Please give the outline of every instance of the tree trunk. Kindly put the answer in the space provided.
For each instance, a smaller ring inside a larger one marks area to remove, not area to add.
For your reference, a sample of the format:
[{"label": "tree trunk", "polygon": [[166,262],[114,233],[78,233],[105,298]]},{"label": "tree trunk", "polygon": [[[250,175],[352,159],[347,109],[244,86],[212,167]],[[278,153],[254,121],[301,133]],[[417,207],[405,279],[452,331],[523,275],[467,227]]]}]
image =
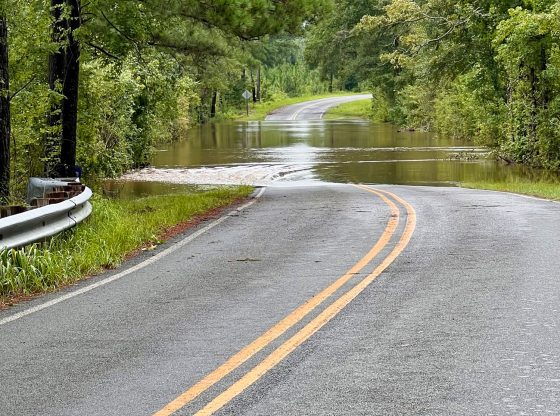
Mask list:
[{"label": "tree trunk", "polygon": [[217,91],[213,91],[212,94],[211,100],[210,117],[213,118],[216,116],[216,112],[217,96]]},{"label": "tree trunk", "polygon": [[541,65],[540,70],[542,94],[542,109],[547,109],[548,108],[552,93],[551,94],[550,84],[548,80],[542,78],[543,72],[547,70],[548,64],[548,58],[547,54],[546,49],[542,44],[541,47]]},{"label": "tree trunk", "polygon": [[60,174],[63,176],[75,176],[77,131],[78,101],[79,71],[80,46],[79,42],[74,36],[74,32],[80,28],[81,24],[81,11],[80,0],[67,0],[67,4],[69,8],[69,17],[67,38],[68,42],[65,52],[65,76],[63,85],[62,122],[61,161],[61,170]]},{"label": "tree trunk", "polygon": [[259,103],[261,100],[261,68],[259,67],[257,68],[256,79],[256,98]]},{"label": "tree trunk", "polygon": [[8,40],[7,21],[5,16],[0,16],[0,200],[3,200],[9,196],[10,168],[10,135],[11,131],[10,122],[10,108],[9,85],[8,56]]},{"label": "tree trunk", "polygon": [[334,74],[331,72],[330,74],[329,85],[328,89],[329,93],[332,93],[334,88]]},{"label": "tree trunk", "polygon": [[256,87],[254,78],[253,74],[253,70],[251,70],[250,73],[251,85],[252,99],[253,103],[256,103],[257,99],[256,98]]},{"label": "tree trunk", "polygon": [[44,148],[44,153],[45,161],[44,172],[47,177],[54,176],[60,171],[60,158],[62,110],[62,100],[58,98],[58,94],[62,94],[62,87],[64,82],[65,64],[65,53],[62,44],[67,25],[66,19],[62,19],[62,14],[65,0],[51,0],[51,17],[52,21],[51,30],[51,39],[54,45],[59,45],[58,49],[49,55],[48,81],[50,89],[52,92],[50,112],[47,117],[49,127],[49,131],[45,137]]},{"label": "tree trunk", "polygon": [[529,73],[529,80],[531,87],[531,105],[529,126],[529,138],[532,142],[536,141],[537,120],[538,110],[538,93],[537,91],[538,87],[537,82],[538,84],[535,68],[531,67]]}]

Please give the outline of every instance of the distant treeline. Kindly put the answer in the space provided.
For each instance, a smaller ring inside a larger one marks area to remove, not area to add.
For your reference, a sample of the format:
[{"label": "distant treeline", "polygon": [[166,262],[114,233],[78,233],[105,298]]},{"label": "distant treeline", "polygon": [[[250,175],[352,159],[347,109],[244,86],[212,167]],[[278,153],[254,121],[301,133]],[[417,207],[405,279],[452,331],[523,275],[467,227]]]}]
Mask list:
[{"label": "distant treeline", "polygon": [[332,12],[313,27],[308,37],[306,55],[309,62],[320,70],[324,78],[337,80],[342,84],[366,83],[374,95],[373,105],[377,118],[411,127],[436,131],[449,136],[471,139],[478,143],[493,147],[505,160],[560,170],[560,0],[478,0],[474,1],[408,0],[376,0],[364,1],[336,0]]},{"label": "distant treeline", "polygon": [[0,202],[19,197],[29,176],[58,176],[73,175],[77,164],[86,174],[100,177],[115,176],[132,167],[146,164],[155,145],[177,138],[191,124],[233,114],[243,105],[242,92],[249,88],[255,101],[285,94],[297,95],[327,88],[316,71],[310,71],[302,62],[302,36],[305,28],[329,10],[330,0],[233,0],[229,1],[159,0],[0,0]]}]

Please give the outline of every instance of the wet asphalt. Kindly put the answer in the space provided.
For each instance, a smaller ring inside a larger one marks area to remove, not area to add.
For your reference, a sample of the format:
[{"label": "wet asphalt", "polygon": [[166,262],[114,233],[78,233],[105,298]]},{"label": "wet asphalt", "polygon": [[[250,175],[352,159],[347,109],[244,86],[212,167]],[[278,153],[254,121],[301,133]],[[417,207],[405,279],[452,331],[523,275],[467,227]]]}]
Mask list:
[{"label": "wet asphalt", "polygon": [[[337,315],[278,364],[216,413],[227,415],[560,415],[560,204],[502,193],[451,188],[393,186],[374,186],[403,198],[415,208],[418,223],[408,246],[386,270]],[[315,184],[306,186],[288,185],[270,187],[253,205],[230,216],[190,242],[180,242],[207,226],[207,222],[114,270],[57,293],[23,303],[0,313],[0,415],[149,415],[155,413],[301,305],[338,279],[368,252],[384,232],[392,214],[387,204],[374,194],[350,185]],[[400,214],[394,236],[375,258],[307,316],[177,412],[181,416],[196,413],[324,311],[328,306],[370,274],[393,249],[404,232],[407,215],[404,205],[397,202]],[[115,276],[156,256],[163,256],[144,267],[100,287],[7,323],[5,319]],[[284,117],[319,117],[324,109],[308,103],[284,113]]]},{"label": "wet asphalt", "polygon": [[[278,415],[358,415],[473,415],[560,414],[560,281],[559,276],[560,204],[507,194],[451,188],[380,186],[407,200],[417,210],[418,224],[409,246],[378,279],[317,333],[217,414]],[[253,206],[230,218],[165,258],[121,279],[38,312],[0,326],[1,415],[151,415],[297,307],[337,279],[369,250],[386,227],[390,209],[377,196],[348,185],[269,188]],[[193,414],[266,356],[328,305],[332,298],[296,326],[176,414]],[[53,294],[0,313],[0,319],[61,295]],[[372,270],[380,260],[375,260],[336,294],[335,298]],[[406,215],[401,205],[401,221],[394,238],[380,256],[384,258],[402,232]],[[77,287],[106,278],[101,275]],[[131,262],[140,263],[153,252]]]},{"label": "wet asphalt", "polygon": [[292,105],[277,109],[266,117],[266,121],[307,120],[318,120],[322,119],[325,113],[331,108],[342,104],[360,100],[370,99],[373,97],[369,94],[360,94],[358,95],[344,96],[328,98],[310,101]]}]

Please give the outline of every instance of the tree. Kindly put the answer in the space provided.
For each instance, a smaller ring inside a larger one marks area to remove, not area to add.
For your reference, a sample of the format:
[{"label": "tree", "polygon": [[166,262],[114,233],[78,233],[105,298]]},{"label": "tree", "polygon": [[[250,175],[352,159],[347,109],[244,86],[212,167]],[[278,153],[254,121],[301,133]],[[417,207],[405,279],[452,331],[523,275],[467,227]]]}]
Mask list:
[{"label": "tree", "polygon": [[0,12],[0,200],[4,200],[9,196],[10,174],[10,137],[11,133],[10,118],[10,99],[9,80],[8,57],[8,26],[4,7],[0,7]]},{"label": "tree", "polygon": [[51,107],[48,116],[48,120],[49,128],[45,136],[44,148],[45,156],[44,154],[45,164],[44,172],[47,177],[60,175],[61,165],[60,157],[62,114],[63,110],[62,105],[62,85],[64,81],[65,68],[64,38],[67,28],[66,20],[63,17],[64,7],[65,3],[64,0],[51,0],[51,5],[50,10],[52,22],[51,23],[51,40],[55,48],[50,54],[48,60],[48,82],[51,93]]},{"label": "tree", "polygon": [[[509,159],[540,165],[553,163],[559,156],[551,156],[559,146],[547,139],[545,147],[540,142],[540,130],[557,116],[549,111],[549,104],[557,93],[554,87],[555,74],[551,59],[559,40],[557,35],[558,2],[552,0],[536,1],[474,1],[444,2],[433,0],[422,2],[410,0],[393,0],[384,7],[384,13],[376,16],[364,16],[358,28],[371,36],[383,31],[390,31],[396,40],[381,53],[381,59],[406,74],[406,83],[397,88],[397,108],[404,123],[434,127],[441,131],[475,139],[486,144],[499,146]],[[419,97],[417,102],[426,103],[422,108],[412,105],[411,95]],[[540,157],[545,149],[548,154],[545,158]],[[470,120],[467,125],[460,120]],[[456,128],[462,124],[462,132]]]},{"label": "tree", "polygon": [[[73,176],[76,163],[76,153],[77,131],[80,60],[80,44],[75,34],[81,26],[81,9],[80,0],[51,0],[52,28],[52,40],[58,47],[49,58],[49,85],[52,91],[60,93],[62,97],[60,101],[55,103],[49,116],[50,127],[56,130],[60,124],[60,156],[58,165],[56,169],[59,176]],[[52,149],[53,144],[58,142],[49,137],[46,147],[48,151]],[[51,170],[47,163],[47,171]],[[48,155],[48,159],[53,159]]]},{"label": "tree", "polygon": [[62,103],[62,129],[61,152],[61,167],[60,174],[64,176],[75,176],[77,133],[78,110],[79,75],[80,71],[80,43],[75,34],[81,25],[81,9],[80,0],[65,0],[69,10],[67,20],[67,44],[64,51],[65,63],[65,69],[62,92],[64,97]]},{"label": "tree", "polygon": [[[89,174],[99,176],[115,176],[132,167],[147,164],[155,145],[175,139],[192,123],[219,112],[234,113],[241,104],[240,91],[251,86],[240,83],[242,70],[252,71],[257,84],[257,68],[268,70],[267,65],[251,56],[249,50],[253,44],[268,42],[267,36],[303,32],[304,26],[315,21],[331,0],[245,0],[217,1],[173,0],[166,2],[155,0],[93,0],[86,2],[75,0],[0,0],[12,4],[5,14],[10,25],[10,83],[13,90],[11,105],[11,143],[7,139],[4,154],[11,155],[11,177],[46,175],[71,175],[76,162]],[[12,196],[23,197],[24,181],[12,182]],[[10,172],[7,163],[1,163],[6,172]],[[264,92],[268,80],[263,73]]]}]

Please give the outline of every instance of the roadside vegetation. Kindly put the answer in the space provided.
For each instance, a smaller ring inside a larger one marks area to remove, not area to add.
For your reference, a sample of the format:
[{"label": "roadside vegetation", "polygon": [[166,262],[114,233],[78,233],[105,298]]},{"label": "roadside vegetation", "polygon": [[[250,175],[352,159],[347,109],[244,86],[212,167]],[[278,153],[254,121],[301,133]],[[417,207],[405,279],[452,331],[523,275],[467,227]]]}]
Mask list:
[{"label": "roadside vegetation", "polygon": [[169,235],[186,227],[188,222],[215,209],[228,205],[247,197],[254,189],[250,187],[224,187],[188,193],[149,197],[131,200],[115,200],[95,196],[92,201],[94,208],[93,212],[88,220],[76,227],[55,237],[47,243],[36,244],[20,249],[5,250],[0,253],[0,306],[9,304],[14,297],[30,295],[53,290],[75,282],[81,278],[92,275],[117,266],[129,255],[140,249],[150,250],[159,244]]},{"label": "roadside vegetation", "polygon": [[[303,101],[359,91],[371,92],[374,99],[345,104],[330,111],[325,118],[368,118],[469,140],[488,147],[506,161],[558,171],[560,167],[560,4],[559,0],[457,1],[453,2],[402,0],[303,0],[167,1],[0,0],[0,205],[23,201],[28,177],[74,176],[78,166],[88,184],[148,165],[155,148],[182,138],[192,125],[227,119],[261,120],[273,109]],[[128,252],[156,239],[164,229],[250,192],[243,187],[179,197],[157,197],[132,201],[114,201],[96,198],[93,216],[87,223],[44,244],[1,253],[0,296],[23,295],[51,289],[119,263]],[[557,199],[558,184],[524,182],[508,184],[465,184]],[[246,102],[241,95],[246,89],[250,94],[251,116],[245,117]],[[104,230],[102,223],[107,217],[123,225]]]},{"label": "roadside vegetation", "polygon": [[330,109],[327,112],[324,116],[324,119],[373,119],[372,101],[369,99],[367,100],[362,100],[345,103]]},{"label": "roadside vegetation", "polygon": [[560,201],[560,183],[556,182],[534,182],[526,180],[528,181],[500,182],[476,182],[462,183],[461,186],[467,188],[499,191],[508,192],[537,197],[551,200]]},{"label": "roadside vegetation", "polygon": [[319,20],[332,6],[330,0],[293,0],[286,2],[271,0],[246,0],[199,2],[187,0],[160,1],[54,0],[0,0],[0,204],[23,200],[27,178],[31,176],[73,176],[78,165],[87,179],[117,177],[129,169],[148,165],[155,147],[181,138],[189,127],[215,119],[237,118],[246,107],[242,94],[247,89],[251,94],[251,102],[270,102],[301,95],[315,95],[327,92],[331,86],[316,69],[310,69],[303,60],[305,25]]},{"label": "roadside vegetation", "polygon": [[472,140],[477,144],[491,147],[508,161],[556,170],[560,170],[560,2],[556,0],[462,1],[446,2],[435,0],[377,0],[362,2],[347,0],[334,0],[332,11],[308,30],[306,53],[307,62],[340,87],[360,84],[373,93],[374,117],[406,127],[435,131],[443,135]]},{"label": "roadside vegetation", "polygon": [[[560,169],[560,4],[557,0],[455,1],[376,0],[360,2],[348,0],[246,0],[198,2],[187,0],[160,1],[0,0],[0,204],[23,199],[27,176],[72,176],[79,165],[86,178],[117,177],[128,169],[146,166],[157,146],[185,137],[184,132],[195,124],[224,119],[261,119],[273,108],[336,91],[368,91],[374,94],[370,118],[469,140],[490,147],[508,161],[556,170]],[[366,115],[366,109],[349,106],[334,111],[333,116]],[[249,90],[253,114],[243,118],[246,103],[241,94]]]}]

